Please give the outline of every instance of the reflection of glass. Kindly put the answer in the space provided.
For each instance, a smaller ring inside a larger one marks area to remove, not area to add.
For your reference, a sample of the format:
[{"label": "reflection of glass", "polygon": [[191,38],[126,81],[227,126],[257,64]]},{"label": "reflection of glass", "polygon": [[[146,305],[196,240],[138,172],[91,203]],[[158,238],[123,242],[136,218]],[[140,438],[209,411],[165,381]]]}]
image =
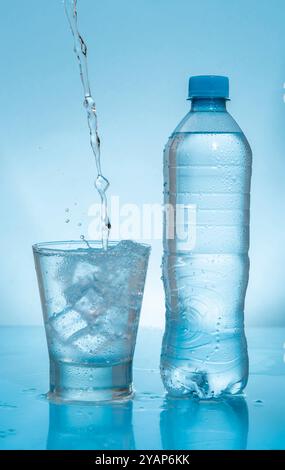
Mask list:
[{"label": "reflection of glass", "polygon": [[164,403],[164,408],[161,414],[160,424],[162,444],[163,449],[179,449],[200,450],[220,449],[225,450],[246,449],[247,445],[248,423],[248,411],[246,402],[244,398],[240,397],[228,397],[215,400],[205,401],[200,401],[193,399],[188,400],[167,398]]},{"label": "reflection of glass", "polygon": [[56,401],[102,401],[119,399],[128,396],[132,393],[132,364],[150,248],[146,245],[129,241],[109,242],[108,250],[103,250],[100,243],[94,242],[76,242],[51,242],[34,245],[33,248],[41,298],[50,359],[50,390],[49,397]]},{"label": "reflection of glass", "polygon": [[131,401],[122,403],[108,404],[99,406],[95,405],[89,405],[63,404],[59,405],[51,403],[49,405],[49,429],[47,441],[47,450],[73,449],[77,450],[122,449],[135,449],[135,445],[132,421],[132,413],[133,405]]}]

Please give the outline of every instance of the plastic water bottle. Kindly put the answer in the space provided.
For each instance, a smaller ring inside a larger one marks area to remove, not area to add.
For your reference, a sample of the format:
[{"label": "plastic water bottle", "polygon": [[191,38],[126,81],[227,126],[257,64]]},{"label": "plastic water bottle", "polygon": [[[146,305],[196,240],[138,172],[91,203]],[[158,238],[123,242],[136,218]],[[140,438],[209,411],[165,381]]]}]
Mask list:
[{"label": "plastic water bottle", "polygon": [[191,109],[170,137],[164,152],[164,201],[167,209],[172,208],[173,217],[165,210],[164,234],[163,277],[166,300],[166,326],[161,353],[161,376],[168,393],[175,396],[186,396],[195,395],[201,398],[217,397],[222,394],[237,394],[246,386],[248,375],[248,362],[247,347],[244,329],[244,301],[248,281],[249,263],[248,253],[249,243],[249,211],[252,153],[246,138],[235,121],[227,111],[226,105],[229,95],[228,77],[216,76],[196,76],[189,79],[189,98],[191,102]]}]

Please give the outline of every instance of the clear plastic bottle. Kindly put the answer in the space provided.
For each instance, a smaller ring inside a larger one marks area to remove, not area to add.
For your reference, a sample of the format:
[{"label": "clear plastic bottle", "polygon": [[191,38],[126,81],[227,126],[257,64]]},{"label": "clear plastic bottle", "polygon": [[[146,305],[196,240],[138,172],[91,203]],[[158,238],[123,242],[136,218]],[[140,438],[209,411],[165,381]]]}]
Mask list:
[{"label": "clear plastic bottle", "polygon": [[[192,104],[191,109],[170,137],[164,152],[164,204],[177,209],[170,231],[171,217],[165,217],[164,232],[163,277],[166,301],[166,325],[161,354],[161,373],[164,384],[170,395],[179,396],[197,395],[201,398],[216,397],[224,393],[237,394],[246,386],[248,375],[248,357],[244,326],[244,303],[249,271],[249,212],[252,153],[245,136],[226,108],[229,90],[228,78],[217,76],[199,76],[189,78],[189,98]],[[196,219],[177,218],[178,208],[190,206],[195,210]],[[176,235],[182,223],[186,242]],[[187,243],[187,237],[192,239],[192,243]]]}]

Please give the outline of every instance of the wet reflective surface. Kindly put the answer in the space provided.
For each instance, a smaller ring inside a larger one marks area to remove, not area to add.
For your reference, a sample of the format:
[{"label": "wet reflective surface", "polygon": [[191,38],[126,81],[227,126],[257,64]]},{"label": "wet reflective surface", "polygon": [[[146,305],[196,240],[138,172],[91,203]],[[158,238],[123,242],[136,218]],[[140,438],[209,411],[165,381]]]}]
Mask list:
[{"label": "wet reflective surface", "polygon": [[58,405],[49,403],[44,396],[48,388],[48,359],[43,327],[1,327],[0,332],[0,449],[285,449],[285,368],[284,355],[285,329],[248,329],[250,361],[250,379],[244,395],[207,402],[194,400],[172,399],[165,396],[158,371],[159,357],[162,333],[158,330],[142,329],[139,334],[135,359],[134,382],[136,394],[133,400],[114,404],[94,405]]}]

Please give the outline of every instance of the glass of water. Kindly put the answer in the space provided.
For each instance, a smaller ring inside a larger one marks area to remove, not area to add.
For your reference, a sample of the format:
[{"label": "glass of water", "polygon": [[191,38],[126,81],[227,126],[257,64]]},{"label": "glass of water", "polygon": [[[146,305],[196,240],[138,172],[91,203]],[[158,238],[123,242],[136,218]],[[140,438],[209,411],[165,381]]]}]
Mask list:
[{"label": "glass of water", "polygon": [[129,397],[132,393],[132,364],[150,250],[150,246],[126,240],[119,242],[109,242],[107,250],[103,250],[100,242],[88,242],[88,247],[85,241],[57,242],[40,243],[33,246],[33,250],[42,306],[50,361],[50,386],[49,397],[55,401],[81,401],[86,402],[114,400]]}]

